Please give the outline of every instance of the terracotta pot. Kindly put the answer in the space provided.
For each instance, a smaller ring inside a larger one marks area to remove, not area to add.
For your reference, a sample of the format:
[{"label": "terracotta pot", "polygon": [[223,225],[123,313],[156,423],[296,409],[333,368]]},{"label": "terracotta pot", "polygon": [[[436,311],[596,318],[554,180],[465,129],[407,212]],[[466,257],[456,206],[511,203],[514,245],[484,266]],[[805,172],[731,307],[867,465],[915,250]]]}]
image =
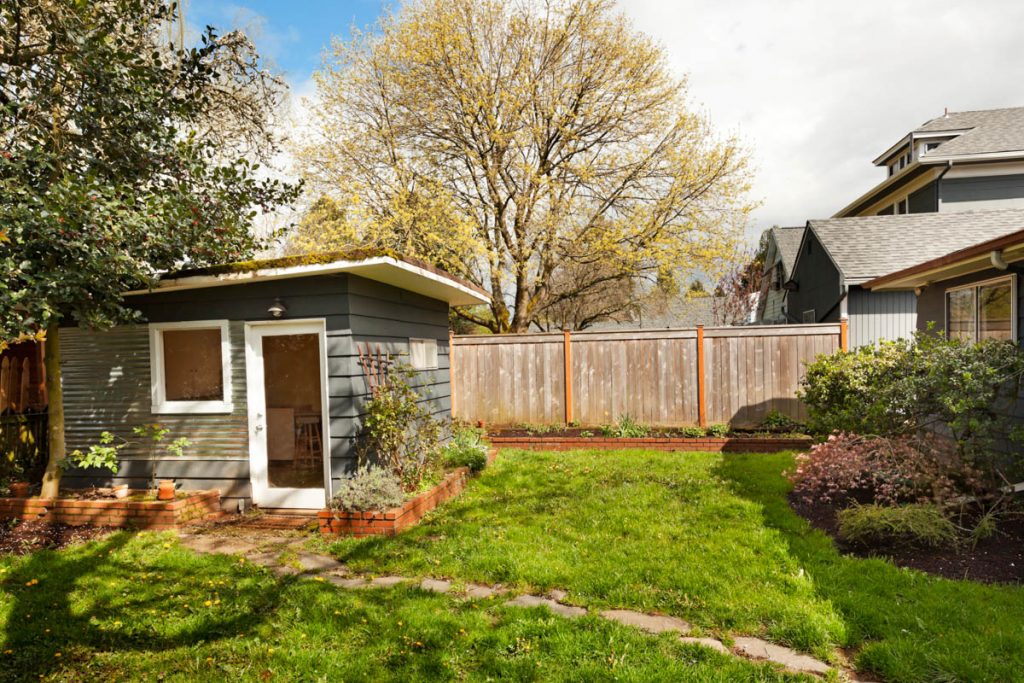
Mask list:
[{"label": "terracotta pot", "polygon": [[157,491],[157,499],[166,501],[169,500],[174,500],[175,496],[175,484],[173,480],[160,480]]},{"label": "terracotta pot", "polygon": [[113,496],[117,499],[125,499],[128,495],[128,487],[126,483],[121,485],[115,485],[112,489]]},{"label": "terracotta pot", "polygon": [[16,498],[28,498],[30,494],[30,483],[26,482],[14,482],[9,485],[11,495]]}]

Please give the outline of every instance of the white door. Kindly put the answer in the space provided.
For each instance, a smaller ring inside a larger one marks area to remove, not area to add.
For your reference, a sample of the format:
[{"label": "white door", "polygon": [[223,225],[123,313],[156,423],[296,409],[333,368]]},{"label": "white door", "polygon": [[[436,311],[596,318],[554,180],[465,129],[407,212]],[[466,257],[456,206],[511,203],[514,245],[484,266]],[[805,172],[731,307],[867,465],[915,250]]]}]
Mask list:
[{"label": "white door", "polygon": [[265,508],[292,508],[315,509],[324,507],[329,495],[329,423],[326,373],[327,369],[325,323],[321,320],[291,321],[250,323],[246,325],[246,362],[251,479],[254,503]]}]

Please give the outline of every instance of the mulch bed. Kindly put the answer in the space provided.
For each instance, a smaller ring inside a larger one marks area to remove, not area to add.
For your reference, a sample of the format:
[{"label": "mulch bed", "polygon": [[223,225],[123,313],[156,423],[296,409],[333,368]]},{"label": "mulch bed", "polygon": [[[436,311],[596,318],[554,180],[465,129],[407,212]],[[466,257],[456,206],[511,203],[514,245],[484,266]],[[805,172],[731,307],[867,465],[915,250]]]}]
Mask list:
[{"label": "mulch bed", "polygon": [[22,555],[45,549],[57,550],[68,546],[102,537],[116,530],[110,527],[73,526],[33,521],[12,523],[0,523],[0,554]]},{"label": "mulch bed", "polygon": [[917,547],[904,543],[889,543],[872,545],[850,544],[838,538],[836,509],[826,503],[809,504],[791,495],[790,502],[793,509],[813,526],[829,534],[842,552],[860,557],[885,557],[898,566],[910,568],[951,579],[966,579],[986,583],[1024,583],[1024,517],[1019,516],[1001,521],[997,533],[992,537],[979,542],[975,547],[951,548],[935,548]]}]

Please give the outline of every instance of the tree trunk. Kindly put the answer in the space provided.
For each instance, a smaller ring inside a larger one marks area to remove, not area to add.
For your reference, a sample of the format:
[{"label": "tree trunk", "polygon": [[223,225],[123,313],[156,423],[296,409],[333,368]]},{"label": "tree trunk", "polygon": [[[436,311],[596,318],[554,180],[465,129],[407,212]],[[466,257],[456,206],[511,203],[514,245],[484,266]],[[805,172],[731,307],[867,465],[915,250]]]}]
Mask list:
[{"label": "tree trunk", "polygon": [[45,356],[46,384],[48,399],[48,460],[42,483],[41,497],[52,498],[58,495],[62,470],[61,465],[65,456],[64,412],[60,364],[61,358],[59,328],[57,324],[53,324],[47,330],[45,342]]}]

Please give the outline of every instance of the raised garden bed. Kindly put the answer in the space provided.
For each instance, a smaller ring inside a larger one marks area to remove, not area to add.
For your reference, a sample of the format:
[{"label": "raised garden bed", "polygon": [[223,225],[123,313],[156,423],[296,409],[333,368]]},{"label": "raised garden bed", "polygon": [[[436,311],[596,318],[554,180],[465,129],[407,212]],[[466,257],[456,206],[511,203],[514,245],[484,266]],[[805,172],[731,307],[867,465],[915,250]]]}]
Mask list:
[{"label": "raised garden bed", "polygon": [[618,450],[626,448],[637,448],[662,451],[684,451],[766,453],[787,450],[806,450],[814,443],[812,438],[804,436],[782,435],[732,435],[724,437],[681,437],[657,435],[639,438],[625,438],[550,434],[518,434],[522,429],[512,433],[500,432],[491,434],[488,438],[494,448],[508,448],[557,451],[591,449],[608,450]]},{"label": "raised garden bed", "polygon": [[378,535],[393,536],[402,530],[418,522],[426,514],[447,500],[459,494],[464,489],[470,473],[469,468],[461,467],[449,472],[442,481],[432,488],[408,500],[400,506],[384,511],[365,511],[321,510],[318,514],[319,529],[323,536],[339,536],[343,535],[361,537]]},{"label": "raised garden bed", "polygon": [[184,523],[203,519],[220,514],[220,492],[216,490],[179,493],[175,500],[167,501],[154,500],[151,493],[144,491],[131,491],[126,499],[99,498],[93,499],[87,496],[52,498],[0,498],[0,520],[14,520],[44,522],[74,526],[97,526],[154,530],[167,530],[176,528]]}]

